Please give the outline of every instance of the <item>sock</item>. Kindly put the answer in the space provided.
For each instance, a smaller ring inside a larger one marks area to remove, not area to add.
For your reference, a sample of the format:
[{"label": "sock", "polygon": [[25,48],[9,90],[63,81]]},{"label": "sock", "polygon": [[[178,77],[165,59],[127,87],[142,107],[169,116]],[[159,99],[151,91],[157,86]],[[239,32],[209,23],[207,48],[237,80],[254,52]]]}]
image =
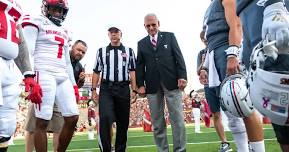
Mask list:
[{"label": "sock", "polygon": [[236,145],[237,149],[238,152],[249,152],[248,141],[247,135],[246,132],[241,132],[243,133],[234,133],[232,134]]},{"label": "sock", "polygon": [[260,141],[254,142],[250,142],[250,144],[253,150],[253,152],[265,152],[265,149],[264,140]]}]

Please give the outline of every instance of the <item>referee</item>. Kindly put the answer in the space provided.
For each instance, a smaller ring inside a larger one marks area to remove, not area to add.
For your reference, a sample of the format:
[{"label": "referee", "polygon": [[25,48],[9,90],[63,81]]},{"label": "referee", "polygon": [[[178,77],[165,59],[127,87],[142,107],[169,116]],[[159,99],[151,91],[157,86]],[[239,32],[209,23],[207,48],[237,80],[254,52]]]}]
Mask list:
[{"label": "referee", "polygon": [[[99,98],[99,136],[100,134],[99,146],[102,152],[111,152],[111,137],[110,133],[111,127],[115,120],[117,127],[116,133],[115,150],[117,152],[125,152],[127,139],[127,132],[129,123],[130,103],[130,97],[135,98],[136,96],[136,84],[135,71],[136,61],[134,53],[132,49],[128,47],[123,46],[120,41],[122,33],[119,29],[115,27],[108,28],[108,35],[111,42],[108,46],[99,49],[97,53],[95,65],[92,80],[92,98],[96,103]],[[96,90],[97,84],[100,78],[101,77],[100,91],[98,96]],[[130,91],[129,83],[130,84],[133,91]]]}]

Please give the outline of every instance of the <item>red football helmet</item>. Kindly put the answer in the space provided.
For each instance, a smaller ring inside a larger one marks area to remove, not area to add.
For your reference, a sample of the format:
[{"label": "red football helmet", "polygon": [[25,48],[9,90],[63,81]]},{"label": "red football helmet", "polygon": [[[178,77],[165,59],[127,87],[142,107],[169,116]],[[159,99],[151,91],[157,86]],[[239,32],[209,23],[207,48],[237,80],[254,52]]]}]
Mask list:
[{"label": "red football helmet", "polygon": [[[62,25],[60,24],[65,20],[69,7],[68,9],[68,5],[67,0],[43,0],[42,5],[42,12],[44,16],[45,16],[55,24],[58,26]],[[56,15],[56,11],[60,12],[60,15]]]}]

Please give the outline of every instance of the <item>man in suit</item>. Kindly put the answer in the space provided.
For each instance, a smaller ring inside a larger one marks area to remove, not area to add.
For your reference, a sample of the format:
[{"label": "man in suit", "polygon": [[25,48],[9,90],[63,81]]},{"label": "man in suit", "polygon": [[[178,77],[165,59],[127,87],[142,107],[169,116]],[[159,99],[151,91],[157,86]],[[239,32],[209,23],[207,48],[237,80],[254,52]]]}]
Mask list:
[{"label": "man in suit", "polygon": [[[138,49],[136,70],[138,90],[139,95],[143,96],[147,95],[151,114],[152,122],[154,129],[154,138],[159,152],[168,152],[169,150],[166,133],[166,125],[164,115],[164,101],[166,101],[169,113],[170,121],[172,125],[174,150],[176,152],[186,151],[186,138],[182,106],[182,95],[181,91],[183,91],[187,83],[187,74],[184,60],[176,39],[173,33],[159,31],[159,20],[155,14],[147,14],[144,19],[144,26],[149,35],[138,42]],[[166,100],[163,100],[165,96]]]}]

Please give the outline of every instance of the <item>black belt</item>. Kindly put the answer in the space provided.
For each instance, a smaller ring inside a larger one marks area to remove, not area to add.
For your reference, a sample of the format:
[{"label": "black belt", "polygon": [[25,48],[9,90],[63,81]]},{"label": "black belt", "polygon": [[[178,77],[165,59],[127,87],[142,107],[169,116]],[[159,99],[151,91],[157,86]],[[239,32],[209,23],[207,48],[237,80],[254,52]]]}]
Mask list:
[{"label": "black belt", "polygon": [[112,81],[104,80],[103,78],[102,83],[104,84],[108,84],[109,86],[116,85],[129,85],[130,82],[128,81]]}]

